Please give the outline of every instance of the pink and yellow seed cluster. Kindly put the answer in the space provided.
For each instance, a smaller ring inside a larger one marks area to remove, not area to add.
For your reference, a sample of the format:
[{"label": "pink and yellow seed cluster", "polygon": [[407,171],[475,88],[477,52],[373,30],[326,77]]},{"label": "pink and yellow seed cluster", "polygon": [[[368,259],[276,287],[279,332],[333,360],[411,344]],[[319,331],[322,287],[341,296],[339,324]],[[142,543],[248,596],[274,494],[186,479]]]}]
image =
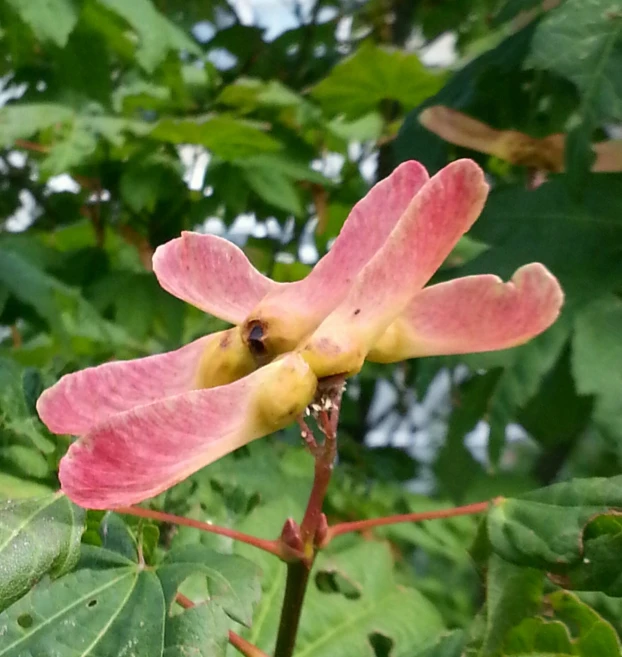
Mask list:
[{"label": "pink and yellow seed cluster", "polygon": [[79,436],[60,464],[62,488],[74,502],[89,508],[111,508],[133,504],[159,493],[236,448],[289,425],[313,399],[319,379],[337,374],[356,375],[365,361],[394,362],[414,357],[498,350],[524,343],[550,326],[558,315],[564,298],[557,280],[538,262],[521,267],[507,284],[494,275],[471,276],[423,288],[480,214],[489,191],[482,170],[471,160],[458,160],[431,178],[418,162],[406,162],[376,186],[353,209],[332,248],[305,279],[294,283],[275,283],[256,270],[238,247],[216,236],[187,233],[157,249],[153,263],[160,285],[172,294],[236,326],[232,329],[200,338],[176,351],[136,360],[109,363],[67,375],[39,398],[39,414],[51,431]]}]

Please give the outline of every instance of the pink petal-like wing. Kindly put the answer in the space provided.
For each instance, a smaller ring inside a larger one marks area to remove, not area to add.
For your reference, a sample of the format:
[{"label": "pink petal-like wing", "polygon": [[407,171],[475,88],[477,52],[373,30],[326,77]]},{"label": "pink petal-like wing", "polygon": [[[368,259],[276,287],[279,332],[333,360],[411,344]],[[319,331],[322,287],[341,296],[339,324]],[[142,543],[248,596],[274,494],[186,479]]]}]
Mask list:
[{"label": "pink petal-like wing", "polygon": [[133,409],[115,416],[100,425],[84,438],[73,444],[61,462],[59,474],[63,491],[76,503],[87,508],[106,509],[133,504],[158,494],[226,454],[249,442],[286,426],[300,414],[314,397],[317,381],[304,361],[298,355],[290,355],[260,369],[235,383],[215,388],[188,392]]},{"label": "pink petal-like wing", "polygon": [[249,320],[259,320],[265,323],[272,338],[282,348],[293,348],[304,336],[309,334],[334,307],[343,299],[356,276],[384,243],[414,196],[428,180],[428,175],[424,167],[414,160],[399,165],[391,175],[374,186],[365,197],[354,206],[332,248],[317,264],[305,279],[271,290],[250,315]]},{"label": "pink petal-like wing", "polygon": [[181,237],[172,240],[157,248],[153,258],[153,268],[160,285],[171,294],[215,316],[235,324],[240,324],[268,291],[279,286],[256,270],[241,249],[230,242],[216,236],[184,231]]},{"label": "pink petal-like wing", "polygon": [[318,376],[358,371],[367,353],[382,334],[444,261],[461,236],[470,228],[482,210],[489,189],[482,171],[472,160],[459,160],[447,166],[426,183],[408,206],[397,225],[381,248],[361,271],[344,300],[319,327],[305,347],[305,357]]},{"label": "pink petal-like wing", "polygon": [[505,283],[495,275],[483,275],[461,278],[427,288],[415,296],[403,314],[392,323],[368,355],[368,359],[377,362],[395,362],[415,357],[482,352],[509,348],[524,343],[547,329],[558,317],[563,301],[563,293],[557,279],[540,263],[532,263],[517,270],[510,282]]},{"label": "pink petal-like wing", "polygon": [[219,339],[224,333],[216,333],[199,339],[175,351],[133,360],[110,362],[63,376],[55,385],[43,392],[37,403],[37,410],[42,420],[53,433],[82,435],[88,432],[93,426],[109,417],[138,405],[191,390],[197,387],[198,368],[201,356],[211,342]]}]

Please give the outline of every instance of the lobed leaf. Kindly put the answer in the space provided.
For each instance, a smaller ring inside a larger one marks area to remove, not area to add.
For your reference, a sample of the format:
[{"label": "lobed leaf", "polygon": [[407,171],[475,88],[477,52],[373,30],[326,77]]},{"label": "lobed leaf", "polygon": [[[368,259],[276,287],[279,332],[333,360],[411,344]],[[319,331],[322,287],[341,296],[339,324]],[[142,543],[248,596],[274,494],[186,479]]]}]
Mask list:
[{"label": "lobed leaf", "polygon": [[47,573],[56,578],[72,569],[78,560],[84,516],[84,512],[69,501],[64,495],[58,493],[45,497],[20,501],[7,501],[0,505],[0,593],[0,609],[4,609],[22,596]]}]

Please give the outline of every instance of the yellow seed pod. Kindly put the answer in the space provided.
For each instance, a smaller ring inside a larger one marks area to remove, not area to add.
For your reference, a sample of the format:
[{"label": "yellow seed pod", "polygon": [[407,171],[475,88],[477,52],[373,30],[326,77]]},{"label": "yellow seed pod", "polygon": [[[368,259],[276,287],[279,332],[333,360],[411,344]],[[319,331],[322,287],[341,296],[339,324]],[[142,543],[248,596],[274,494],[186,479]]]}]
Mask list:
[{"label": "yellow seed pod", "polygon": [[358,339],[354,333],[350,334],[343,332],[335,339],[323,334],[324,332],[318,331],[311,338],[300,350],[301,356],[310,367],[318,379],[336,375],[351,376],[359,372],[363,365],[367,351],[362,340]]},{"label": "yellow seed pod", "polygon": [[238,380],[254,371],[259,365],[244,341],[239,326],[220,333],[220,338],[209,342],[201,357],[197,370],[197,388],[210,388],[228,384]]},{"label": "yellow seed pod", "polygon": [[288,354],[265,367],[264,382],[257,394],[255,405],[256,411],[256,417],[252,419],[259,423],[265,433],[269,433],[281,429],[293,422],[297,416],[301,415],[314,398],[317,386],[317,379],[310,367],[299,354]]},{"label": "yellow seed pod", "polygon": [[414,338],[412,336],[406,323],[399,318],[391,324],[374,344],[367,356],[367,360],[378,363],[393,363],[410,358],[409,352],[412,352]]}]

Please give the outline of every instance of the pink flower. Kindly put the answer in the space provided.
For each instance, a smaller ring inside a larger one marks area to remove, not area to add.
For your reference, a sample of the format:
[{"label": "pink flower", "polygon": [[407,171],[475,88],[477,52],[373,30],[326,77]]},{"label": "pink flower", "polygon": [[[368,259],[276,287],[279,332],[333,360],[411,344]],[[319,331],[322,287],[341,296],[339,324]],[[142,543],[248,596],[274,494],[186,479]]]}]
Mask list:
[{"label": "pink flower", "polygon": [[40,397],[37,410],[52,432],[80,436],[60,463],[62,489],[75,503],[92,508],[112,508],[135,503],[164,491],[206,465],[241,446],[290,424],[314,398],[318,379],[337,374],[354,375],[366,360],[393,362],[414,357],[498,350],[521,344],[548,328],[558,316],[564,297],[557,280],[538,262],[520,268],[508,284],[493,275],[471,276],[422,289],[481,212],[489,189],[480,168],[469,159],[454,162],[431,178],[417,162],[405,162],[354,207],[332,249],[303,281],[284,284],[273,282],[256,271],[239,248],[218,237],[187,232],[156,250],[153,269],[165,290],[211,314],[235,324],[232,329],[203,337],[176,351],[135,360],[109,363],[67,375]]}]

